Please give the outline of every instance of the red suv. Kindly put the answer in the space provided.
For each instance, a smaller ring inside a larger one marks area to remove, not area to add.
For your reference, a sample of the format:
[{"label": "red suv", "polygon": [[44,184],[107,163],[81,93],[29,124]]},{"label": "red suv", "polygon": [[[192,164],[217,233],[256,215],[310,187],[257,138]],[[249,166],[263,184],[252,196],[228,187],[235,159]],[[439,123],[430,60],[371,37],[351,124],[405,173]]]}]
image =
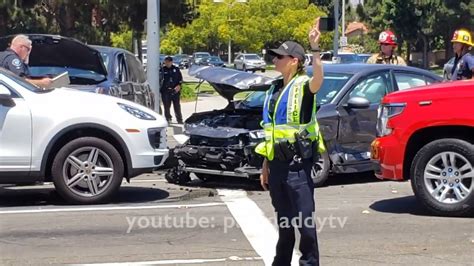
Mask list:
[{"label": "red suv", "polygon": [[396,92],[388,95],[383,99],[378,112],[377,132],[378,138],[371,144],[371,158],[377,162],[376,176],[381,179],[400,180],[411,180],[413,191],[420,202],[434,213],[447,216],[459,216],[472,215],[474,211],[474,80],[443,83],[404,91]]}]

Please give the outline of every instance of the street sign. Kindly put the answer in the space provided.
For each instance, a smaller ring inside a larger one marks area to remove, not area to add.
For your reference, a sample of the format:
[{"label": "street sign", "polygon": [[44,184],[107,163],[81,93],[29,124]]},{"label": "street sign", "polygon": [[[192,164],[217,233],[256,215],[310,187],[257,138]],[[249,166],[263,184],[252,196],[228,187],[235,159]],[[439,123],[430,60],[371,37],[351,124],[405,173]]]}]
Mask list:
[{"label": "street sign", "polygon": [[344,47],[347,46],[347,38],[346,36],[342,36],[340,39],[340,46]]}]

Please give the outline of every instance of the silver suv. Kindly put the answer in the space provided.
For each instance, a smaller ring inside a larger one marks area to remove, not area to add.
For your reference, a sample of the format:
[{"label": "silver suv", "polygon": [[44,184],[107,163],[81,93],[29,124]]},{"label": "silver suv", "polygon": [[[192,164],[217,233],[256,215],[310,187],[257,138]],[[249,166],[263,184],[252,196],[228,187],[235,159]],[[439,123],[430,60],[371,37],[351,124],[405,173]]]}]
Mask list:
[{"label": "silver suv", "polygon": [[265,61],[261,58],[261,57],[256,54],[240,54],[235,58],[234,63],[234,68],[239,70],[256,72],[254,71],[259,70],[260,70],[265,73],[266,65]]}]

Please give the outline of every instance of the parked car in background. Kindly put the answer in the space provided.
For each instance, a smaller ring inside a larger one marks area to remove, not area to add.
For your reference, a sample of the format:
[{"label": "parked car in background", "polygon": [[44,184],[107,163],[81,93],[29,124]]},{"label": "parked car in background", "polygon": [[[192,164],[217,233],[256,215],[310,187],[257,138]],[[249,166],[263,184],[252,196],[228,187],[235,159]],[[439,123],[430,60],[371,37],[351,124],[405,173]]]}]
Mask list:
[{"label": "parked car in background", "polygon": [[147,173],[162,165],[168,154],[166,134],[167,123],[164,117],[145,107],[123,99],[67,88],[43,90],[6,70],[0,68],[0,184],[30,184],[38,182],[53,182],[58,194],[71,203],[90,204],[107,202],[116,194],[124,178],[128,180],[143,173]]},{"label": "parked car in background", "polygon": [[138,103],[151,109],[154,109],[154,95],[147,81],[146,74],[141,63],[133,54],[126,50],[118,48],[92,45],[92,47],[100,52],[107,71],[107,80],[99,84],[98,93],[106,94],[125,99]]},{"label": "parked car in background", "polygon": [[350,52],[338,52],[338,53],[337,57],[333,57],[333,63],[342,64],[360,63],[361,62],[359,57],[357,54]]},{"label": "parked car in background", "polygon": [[305,54],[305,60],[304,64],[305,66],[309,66],[312,65],[313,58],[313,54]]},{"label": "parked car in background", "polygon": [[201,66],[202,65],[206,65],[220,67],[225,67],[225,65],[224,61],[222,61],[220,57],[216,56],[211,56],[202,60]]},{"label": "parked car in background", "polygon": [[266,64],[264,60],[259,56],[256,54],[238,54],[234,60],[234,68],[238,70],[247,71],[252,71],[254,72],[258,70],[265,72],[266,68]]},{"label": "parked car in background", "polygon": [[451,80],[452,72],[453,66],[454,68],[454,63],[455,57],[453,57],[445,63],[443,69],[443,76],[445,80]]},{"label": "parked car in background", "polygon": [[[55,35],[33,34],[26,35],[32,40],[33,46],[29,59],[30,72],[33,77],[53,77],[64,72],[68,72],[70,83],[69,87],[90,92],[112,95],[134,101],[147,107],[153,108],[153,96],[149,87],[146,81],[146,76],[141,62],[132,54],[122,49],[106,47],[92,47],[71,38]],[[4,50],[9,44],[14,35],[0,38],[0,50]]]},{"label": "parked car in background", "polygon": [[173,64],[180,68],[180,69],[189,68],[189,55],[185,54],[177,54],[173,56]]},{"label": "parked car in background", "polygon": [[321,51],[320,56],[322,63],[329,64],[327,63],[332,64],[332,56],[333,56],[332,52],[328,51],[324,52],[322,52]]},{"label": "parked car in background", "polygon": [[359,58],[359,62],[364,63],[366,63],[368,59],[373,55],[371,54],[357,54],[357,55]]},{"label": "parked car in background", "polygon": [[192,56],[191,64],[196,65],[201,65],[202,60],[211,56],[210,53],[206,52],[194,52]]},{"label": "parked car in background", "polygon": [[[330,64],[324,66],[324,81],[317,95],[317,116],[327,150],[313,167],[312,176],[315,185],[320,186],[324,184],[330,173],[350,173],[374,170],[374,164],[370,159],[370,145],[376,136],[377,110],[381,99],[390,92],[440,82],[440,77],[428,71],[417,68],[387,65],[351,64]],[[270,80],[259,75],[222,68],[203,67],[189,73],[207,81],[215,90],[229,101],[229,105],[225,109],[193,114],[184,124],[185,132],[189,137],[189,141],[174,148],[173,155],[183,163],[171,170],[167,177],[170,182],[186,182],[191,172],[204,179],[212,175],[222,175],[258,178],[262,160],[254,151],[255,145],[261,141],[264,135],[260,124],[265,92],[270,86],[271,82],[282,82],[282,80]],[[234,95],[242,91],[255,91],[242,100],[235,101]],[[308,75],[312,75],[312,68],[308,67]]]},{"label": "parked car in background", "polygon": [[377,163],[376,174],[379,178],[399,181],[410,180],[414,192],[418,200],[427,208],[436,214],[448,216],[461,216],[474,214],[474,113],[471,106],[474,101],[474,80],[443,83],[416,89],[398,92],[387,95],[382,101],[379,111],[377,126],[377,133],[378,137],[372,144],[371,158]]}]

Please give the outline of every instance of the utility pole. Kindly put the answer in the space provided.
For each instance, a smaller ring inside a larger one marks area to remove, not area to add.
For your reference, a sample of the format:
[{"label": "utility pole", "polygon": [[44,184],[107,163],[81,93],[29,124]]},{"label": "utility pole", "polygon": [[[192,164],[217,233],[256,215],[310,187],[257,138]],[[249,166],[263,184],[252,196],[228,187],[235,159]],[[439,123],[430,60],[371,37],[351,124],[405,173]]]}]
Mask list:
[{"label": "utility pole", "polygon": [[334,11],[335,27],[334,31],[333,48],[333,58],[338,56],[339,42],[339,34],[338,30],[339,22],[339,0],[335,0],[334,7]]},{"label": "utility pole", "polygon": [[160,104],[161,98],[160,93],[159,70],[160,43],[159,28],[160,0],[147,0],[147,79],[150,86],[155,96],[154,110],[161,113]]}]

